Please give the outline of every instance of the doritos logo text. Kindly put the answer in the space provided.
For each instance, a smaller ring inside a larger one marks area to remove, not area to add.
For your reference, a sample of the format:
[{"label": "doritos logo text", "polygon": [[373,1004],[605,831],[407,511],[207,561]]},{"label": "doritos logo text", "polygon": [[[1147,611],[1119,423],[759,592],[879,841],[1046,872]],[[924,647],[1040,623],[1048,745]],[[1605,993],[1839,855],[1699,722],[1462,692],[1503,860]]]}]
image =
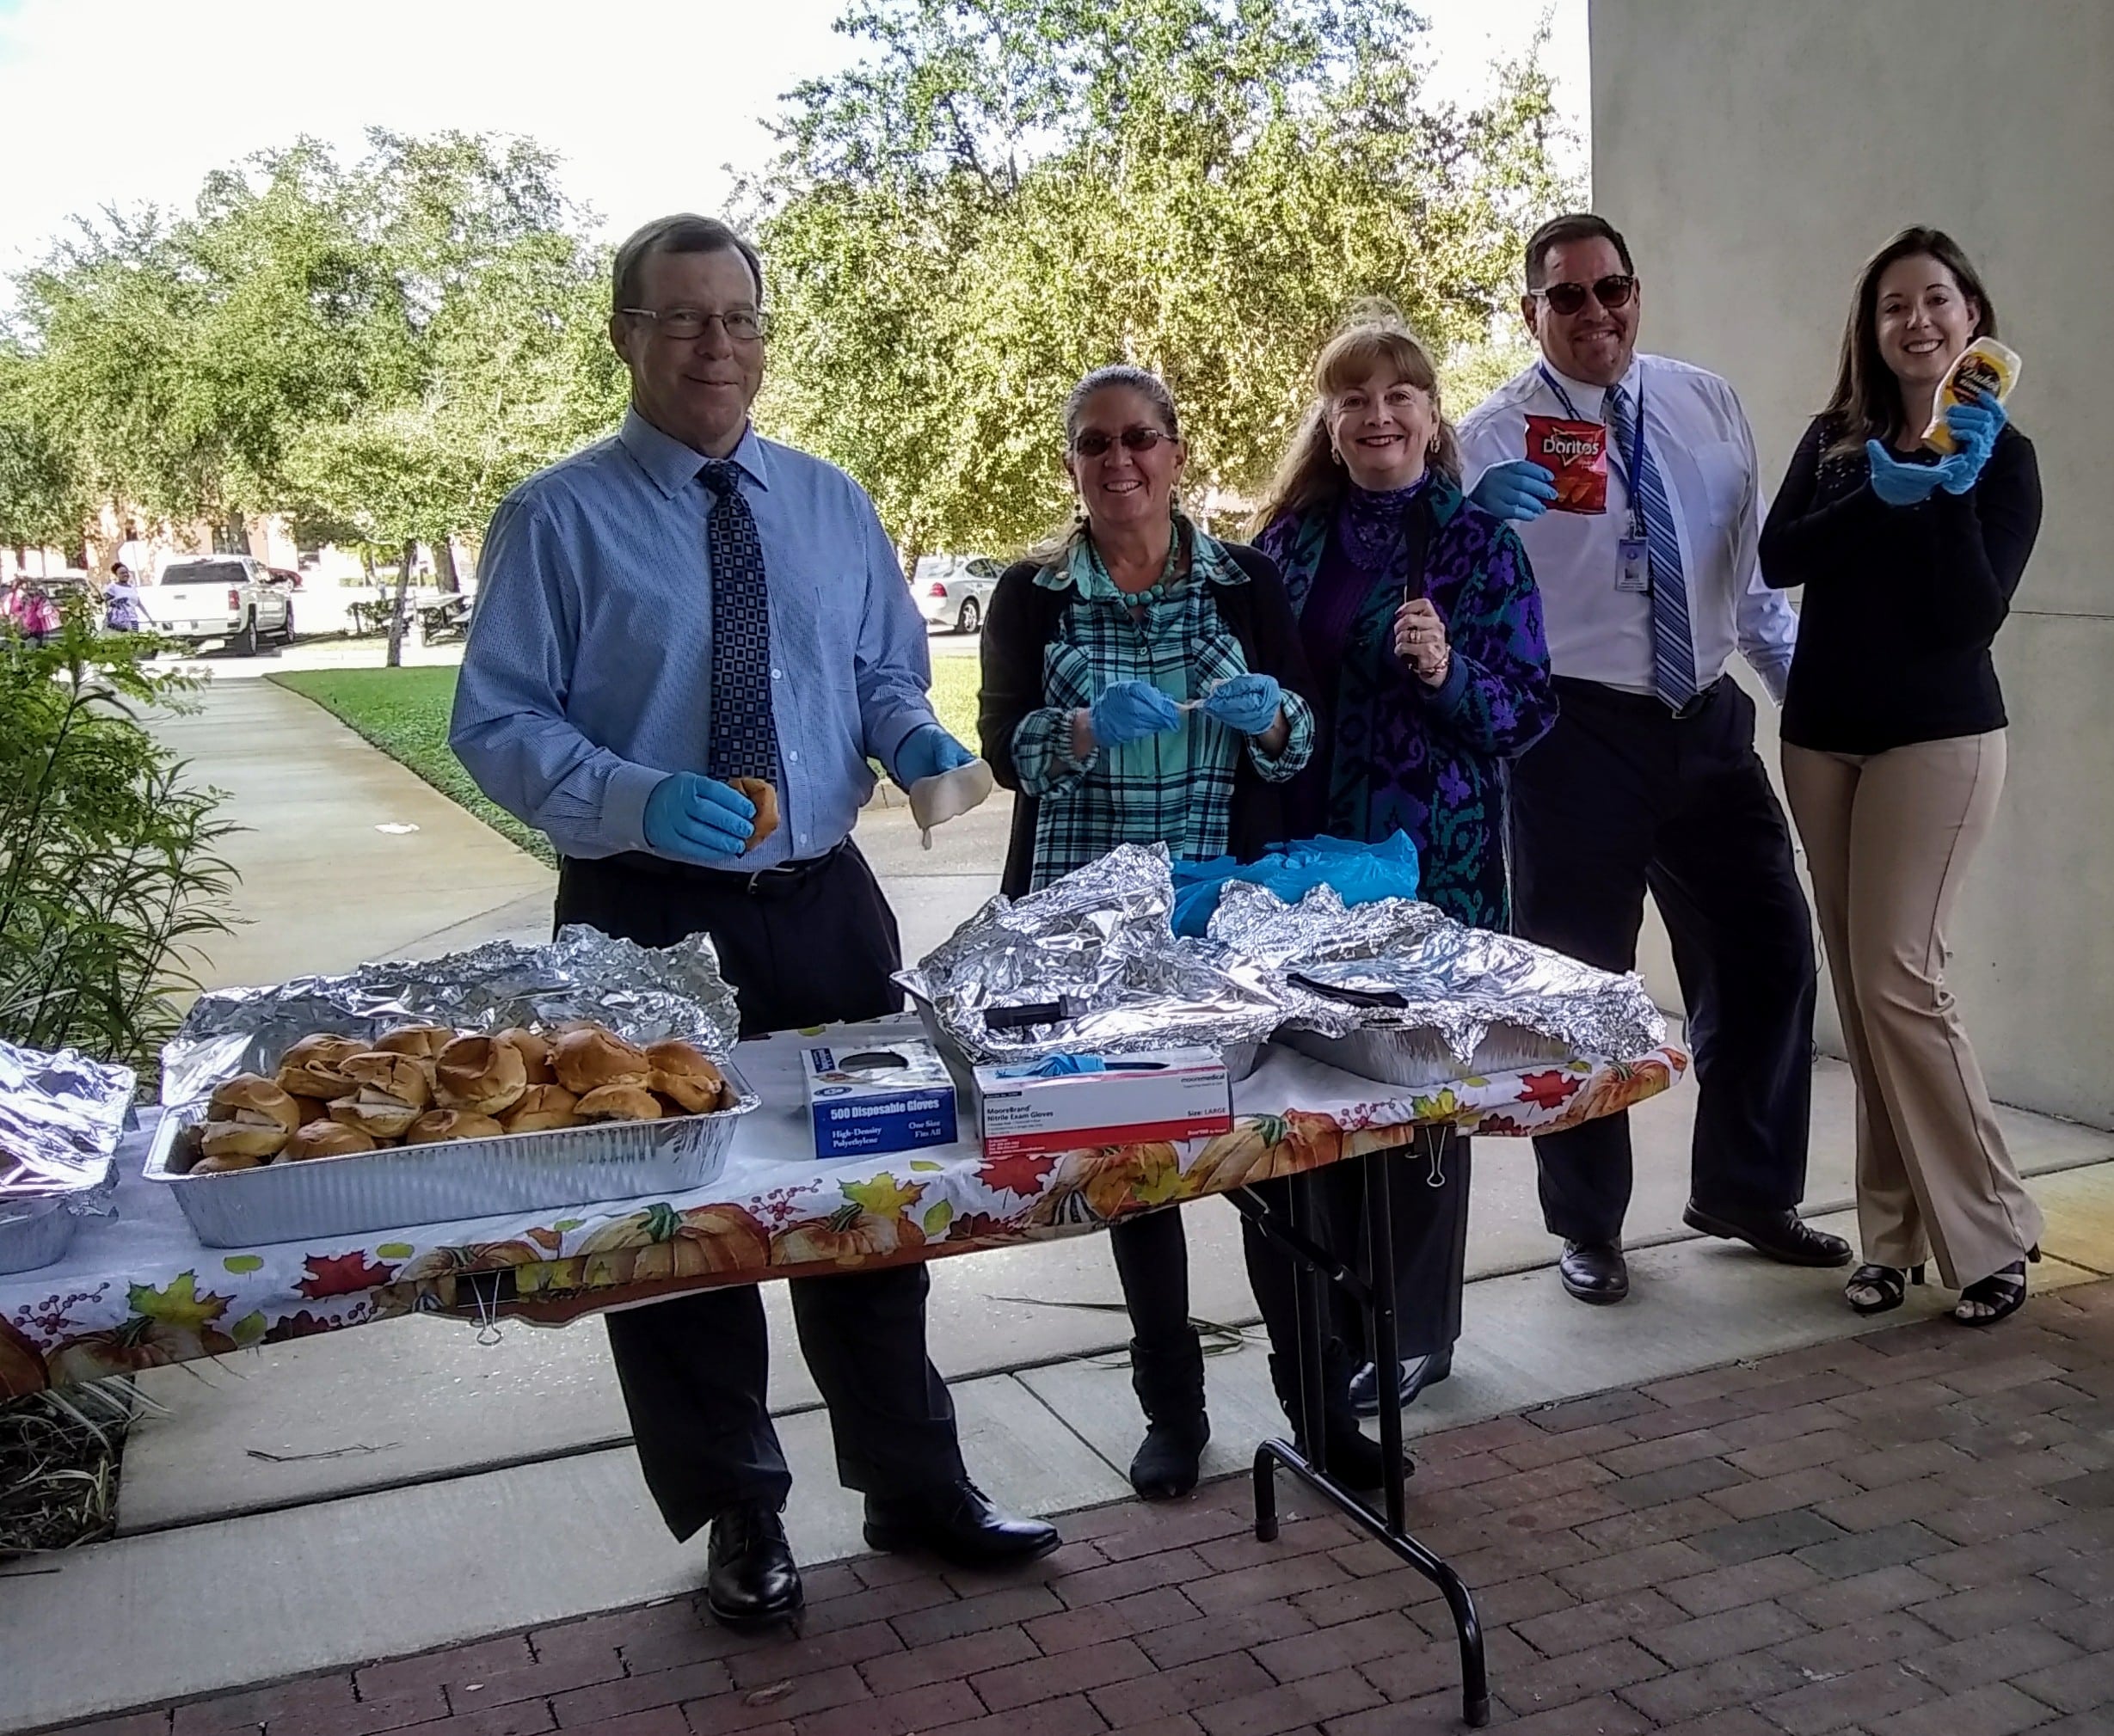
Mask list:
[{"label": "doritos logo text", "polygon": [[1554,510],[1591,514],[1603,513],[1607,511],[1607,461],[1605,429],[1602,424],[1530,414],[1527,419],[1527,457],[1552,471],[1558,491]]}]

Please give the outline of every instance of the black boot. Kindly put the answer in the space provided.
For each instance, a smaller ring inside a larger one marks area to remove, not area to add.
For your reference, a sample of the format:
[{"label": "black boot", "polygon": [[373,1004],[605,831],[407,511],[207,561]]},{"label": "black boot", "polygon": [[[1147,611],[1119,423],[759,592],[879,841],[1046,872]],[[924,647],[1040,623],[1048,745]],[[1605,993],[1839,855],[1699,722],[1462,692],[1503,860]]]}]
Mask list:
[{"label": "black boot", "polygon": [[1129,1468],[1129,1478],[1136,1492],[1146,1500],[1171,1500],[1189,1494],[1198,1481],[1201,1456],[1210,1433],[1204,1401],[1204,1370],[1201,1342],[1195,1328],[1189,1328],[1184,1340],[1154,1349],[1134,1339],[1130,1345],[1134,1389],[1147,1420],[1147,1432]]},{"label": "black boot", "polygon": [[[1349,1399],[1350,1358],[1340,1342],[1331,1342],[1324,1352],[1324,1445],[1327,1474],[1347,1488],[1361,1491],[1379,1490],[1385,1481],[1386,1462],[1380,1445],[1364,1434]],[[1273,1385],[1294,1427],[1295,1445],[1312,1460],[1315,1451],[1306,1438],[1297,1369],[1272,1354],[1269,1365]]]}]

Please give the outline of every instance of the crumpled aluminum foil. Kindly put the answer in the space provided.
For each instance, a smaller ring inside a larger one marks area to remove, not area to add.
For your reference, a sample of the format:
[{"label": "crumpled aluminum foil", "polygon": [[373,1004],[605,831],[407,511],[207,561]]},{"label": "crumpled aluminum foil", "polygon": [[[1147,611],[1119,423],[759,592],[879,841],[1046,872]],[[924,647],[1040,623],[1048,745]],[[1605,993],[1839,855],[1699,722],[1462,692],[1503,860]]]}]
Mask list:
[{"label": "crumpled aluminum foil", "polygon": [[1524,940],[1467,926],[1422,902],[1395,898],[1347,909],[1334,891],[1323,886],[1290,906],[1257,885],[1228,883],[1208,929],[1212,938],[1253,961],[1330,988],[1401,997],[1402,1007],[1353,1007],[1285,982],[1285,991],[1296,1003],[1290,1022],[1340,1038],[1353,1029],[1420,1031],[1435,1033],[1465,1066],[1492,1028],[1531,1031],[1587,1059],[1629,1059],[1666,1041],[1666,1024],[1638,974],[1611,974]]},{"label": "crumpled aluminum foil", "polygon": [[171,1107],[206,1098],[217,1083],[243,1070],[270,1071],[284,1051],[304,1036],[318,1030],[372,1037],[407,1022],[430,1021],[473,1032],[580,1019],[597,1020],[634,1043],[683,1038],[719,1058],[734,1047],[740,1025],[735,995],[722,977],[710,939],[701,933],[668,948],[648,948],[582,925],[568,925],[549,944],[532,948],[502,941],[433,959],[367,964],[343,975],[304,977],[271,987],[218,990],[201,996],[163,1052],[162,1101]]},{"label": "crumpled aluminum foil", "polygon": [[[1179,939],[1171,931],[1173,894],[1169,852],[1156,845],[1126,845],[1018,901],[997,897],[897,981],[931,1007],[943,1035],[977,1063],[1027,1059],[1066,1051],[1109,1053],[1181,1046],[1222,1046],[1264,1041],[1287,1015],[1288,1005],[1271,972],[1213,942]],[[1061,1002],[1070,1016],[1026,1028],[992,1028],[986,1016],[996,1008]]]},{"label": "crumpled aluminum foil", "polygon": [[10,1203],[64,1197],[73,1212],[107,1212],[114,1183],[113,1156],[125,1129],[137,1082],[132,1070],[95,1061],[71,1049],[47,1052],[0,1042],[0,1222],[11,1218]]}]

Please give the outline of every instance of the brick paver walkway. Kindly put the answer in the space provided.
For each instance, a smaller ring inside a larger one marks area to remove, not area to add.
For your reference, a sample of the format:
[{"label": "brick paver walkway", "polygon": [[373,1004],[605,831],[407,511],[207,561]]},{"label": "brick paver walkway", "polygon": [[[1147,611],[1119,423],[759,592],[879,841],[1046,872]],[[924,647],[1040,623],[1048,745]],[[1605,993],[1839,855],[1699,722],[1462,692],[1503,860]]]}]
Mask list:
[{"label": "brick paver walkway", "polygon": [[[1678,1731],[1684,1736],[2069,1736],[2114,1729],[2114,1283],[2036,1298],[2019,1318],[1984,1334],[1934,1321],[1494,1420],[1419,1442],[1412,1524],[1466,1573],[1487,1623],[1495,1722],[1534,1736]],[[1275,1544],[1252,1539],[1245,1481],[1231,1481],[1175,1506],[1123,1505],[1072,1516],[1064,1550],[1025,1575],[998,1580],[881,1556],[813,1570],[801,1638],[736,1639],[674,1602],[78,1727],[79,1735],[527,1736],[553,1729],[597,1736],[1091,1736],[1112,1729],[1150,1736],[1366,1736],[1458,1726],[1457,1658],[1444,1610],[1424,1584],[1333,1517],[1289,1517]]]}]

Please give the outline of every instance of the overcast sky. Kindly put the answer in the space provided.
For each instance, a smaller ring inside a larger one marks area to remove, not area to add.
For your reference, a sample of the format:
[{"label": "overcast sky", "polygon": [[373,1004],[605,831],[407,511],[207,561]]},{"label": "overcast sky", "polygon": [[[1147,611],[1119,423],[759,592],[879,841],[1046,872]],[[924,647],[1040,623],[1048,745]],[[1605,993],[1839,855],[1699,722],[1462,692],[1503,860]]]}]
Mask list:
[{"label": "overcast sky", "polygon": [[[0,176],[0,273],[31,262],[73,213],[142,202],[187,205],[206,171],[308,132],[356,154],[369,125],[409,132],[455,127],[530,134],[563,156],[565,185],[617,234],[669,209],[714,209],[728,191],[727,165],[757,167],[770,148],[763,123],[794,83],[846,64],[851,46],[830,28],[843,0],[605,0],[593,6],[535,0],[0,0],[0,131],[7,168]],[[1582,138],[1588,100],[1585,0],[1426,0],[1436,76],[1447,94],[1472,96],[1492,56],[1523,47],[1546,10],[1555,26],[1550,59],[1565,108]]]}]

